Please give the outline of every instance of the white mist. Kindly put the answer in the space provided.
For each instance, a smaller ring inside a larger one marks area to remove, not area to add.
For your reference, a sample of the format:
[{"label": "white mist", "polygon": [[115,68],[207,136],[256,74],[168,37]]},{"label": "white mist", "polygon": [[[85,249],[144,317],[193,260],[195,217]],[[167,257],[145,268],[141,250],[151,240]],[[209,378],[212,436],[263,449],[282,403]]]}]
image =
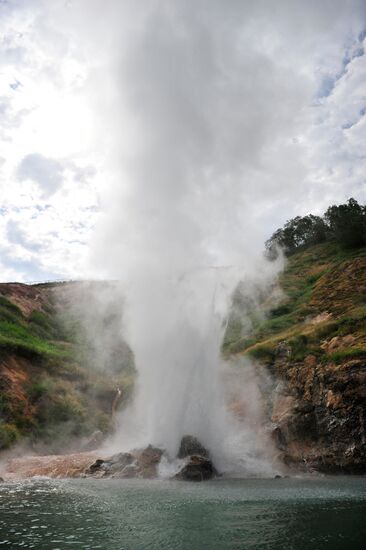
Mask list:
[{"label": "white mist", "polygon": [[[197,437],[210,452],[219,471],[249,475],[264,475],[272,473],[272,449],[263,428],[262,400],[258,387],[258,377],[253,374],[251,365],[247,364],[238,369],[224,362],[221,356],[221,349],[232,293],[243,270],[231,268],[209,267],[192,269],[184,273],[158,271],[154,273],[136,275],[128,286],[124,318],[125,336],[134,353],[138,374],[135,394],[132,404],[119,416],[117,430],[110,448],[114,450],[126,450],[151,444],[165,449],[171,459],[175,458],[183,435],[189,434]],[[229,409],[229,399],[243,400],[247,413],[246,418],[237,419]]]}]

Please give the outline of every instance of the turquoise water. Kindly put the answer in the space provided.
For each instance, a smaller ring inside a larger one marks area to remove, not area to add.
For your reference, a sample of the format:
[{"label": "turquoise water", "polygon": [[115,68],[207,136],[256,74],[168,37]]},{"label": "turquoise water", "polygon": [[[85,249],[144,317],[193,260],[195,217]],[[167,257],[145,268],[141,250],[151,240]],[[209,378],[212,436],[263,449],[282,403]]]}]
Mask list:
[{"label": "turquoise water", "polygon": [[220,480],[199,484],[165,481],[119,480],[43,480],[0,484],[0,548],[70,549],[142,549],[197,550],[207,549],[330,550],[366,550],[366,478],[329,478],[258,480]]}]

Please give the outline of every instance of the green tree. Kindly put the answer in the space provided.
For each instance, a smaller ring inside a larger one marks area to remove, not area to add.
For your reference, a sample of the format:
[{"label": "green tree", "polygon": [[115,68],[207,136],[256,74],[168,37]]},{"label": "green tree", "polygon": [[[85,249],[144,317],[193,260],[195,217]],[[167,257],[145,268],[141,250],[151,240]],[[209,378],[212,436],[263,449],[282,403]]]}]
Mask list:
[{"label": "green tree", "polygon": [[284,227],[277,230],[266,243],[266,248],[270,255],[275,253],[276,248],[279,247],[283,249],[287,255],[291,255],[299,249],[314,244],[325,241],[327,233],[327,227],[324,221],[321,217],[310,214],[304,217],[298,216],[289,220],[285,223]]},{"label": "green tree", "polygon": [[330,206],[327,210],[324,217],[329,227],[330,237],[333,238],[343,246],[349,248],[360,246],[366,243],[366,207],[358,204],[358,203],[354,198],[350,198],[347,203],[339,205]]}]

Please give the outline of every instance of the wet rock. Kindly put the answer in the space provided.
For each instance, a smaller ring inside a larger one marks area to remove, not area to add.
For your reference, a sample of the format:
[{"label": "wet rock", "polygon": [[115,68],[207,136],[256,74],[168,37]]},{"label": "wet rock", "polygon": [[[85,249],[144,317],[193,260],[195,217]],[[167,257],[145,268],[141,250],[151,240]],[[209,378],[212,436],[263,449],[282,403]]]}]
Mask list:
[{"label": "wet rock", "polygon": [[210,479],[215,476],[217,472],[210,458],[209,452],[199,441],[196,437],[189,435],[182,436],[177,458],[186,460],[181,470],[175,476],[176,479],[191,481],[202,481]]},{"label": "wet rock", "polygon": [[178,453],[177,458],[185,458],[191,455],[198,455],[209,459],[209,453],[205,447],[200,443],[196,437],[190,435],[186,435],[182,437]]},{"label": "wet rock", "polygon": [[129,465],[135,461],[135,458],[133,454],[128,452],[124,452],[113,455],[109,461],[109,467],[111,471],[124,468]]},{"label": "wet rock", "polygon": [[208,480],[215,476],[217,473],[210,459],[203,456],[197,455],[191,455],[188,459],[188,461],[183,467],[178,474],[176,474],[175,478],[180,480],[191,481],[201,481]]},{"label": "wet rock", "polygon": [[4,482],[5,481],[1,476],[0,479],[0,483]]},{"label": "wet rock", "polygon": [[157,468],[163,454],[163,450],[149,445],[147,448],[130,452],[119,453],[107,459],[98,459],[87,469],[85,473],[92,476],[97,477],[132,478],[136,477],[143,478],[152,478],[157,476]]},{"label": "wet rock", "polygon": [[157,469],[164,451],[162,449],[154,447],[151,444],[140,453],[137,453],[137,464],[140,476],[144,478],[152,478],[157,476]]},{"label": "wet rock", "polygon": [[90,465],[87,471],[87,473],[89,473],[93,474],[98,471],[102,469],[103,465],[105,464],[105,460],[101,459],[97,459],[94,463]]},{"label": "wet rock", "polygon": [[[101,477],[124,478],[154,478],[158,476],[158,468],[162,458],[165,453],[162,449],[150,445],[143,449],[137,449],[130,452],[123,452],[104,459],[98,459],[85,470],[85,476]],[[208,450],[193,436],[186,435],[182,439],[178,455],[178,458],[182,459],[182,468],[174,478],[190,481],[200,481],[210,479],[217,473],[213,464],[210,458]]]}]

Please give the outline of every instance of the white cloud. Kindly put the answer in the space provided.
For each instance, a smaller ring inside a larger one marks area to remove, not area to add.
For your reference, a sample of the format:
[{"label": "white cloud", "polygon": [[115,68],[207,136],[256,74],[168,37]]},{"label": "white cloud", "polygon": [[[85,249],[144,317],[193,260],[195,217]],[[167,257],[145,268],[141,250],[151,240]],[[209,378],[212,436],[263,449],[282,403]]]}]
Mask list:
[{"label": "white cloud", "polygon": [[[352,195],[364,201],[365,77],[364,36],[358,37],[366,24],[363,1],[283,2],[275,4],[264,0],[210,1],[188,1],[110,2],[77,0],[73,2],[28,0],[26,3],[0,4],[0,149],[1,153],[0,178],[3,235],[0,241],[6,248],[8,260],[23,261],[30,252],[9,242],[6,227],[11,219],[40,247],[31,257],[48,273],[74,276],[85,273],[84,261],[101,202],[108,214],[99,238],[102,242],[99,259],[114,269],[112,258],[121,252],[128,262],[144,251],[147,263],[160,257],[162,250],[169,250],[169,261],[195,261],[203,253],[224,262],[258,248],[271,231],[296,213],[322,211],[331,202],[342,201]],[[19,277],[27,278],[26,266],[19,268]]]},{"label": "white cloud", "polygon": [[60,162],[54,159],[48,158],[38,153],[34,153],[26,156],[20,162],[17,172],[18,179],[21,181],[31,180],[38,184],[46,198],[56,192],[61,187],[63,180],[63,168]]}]

